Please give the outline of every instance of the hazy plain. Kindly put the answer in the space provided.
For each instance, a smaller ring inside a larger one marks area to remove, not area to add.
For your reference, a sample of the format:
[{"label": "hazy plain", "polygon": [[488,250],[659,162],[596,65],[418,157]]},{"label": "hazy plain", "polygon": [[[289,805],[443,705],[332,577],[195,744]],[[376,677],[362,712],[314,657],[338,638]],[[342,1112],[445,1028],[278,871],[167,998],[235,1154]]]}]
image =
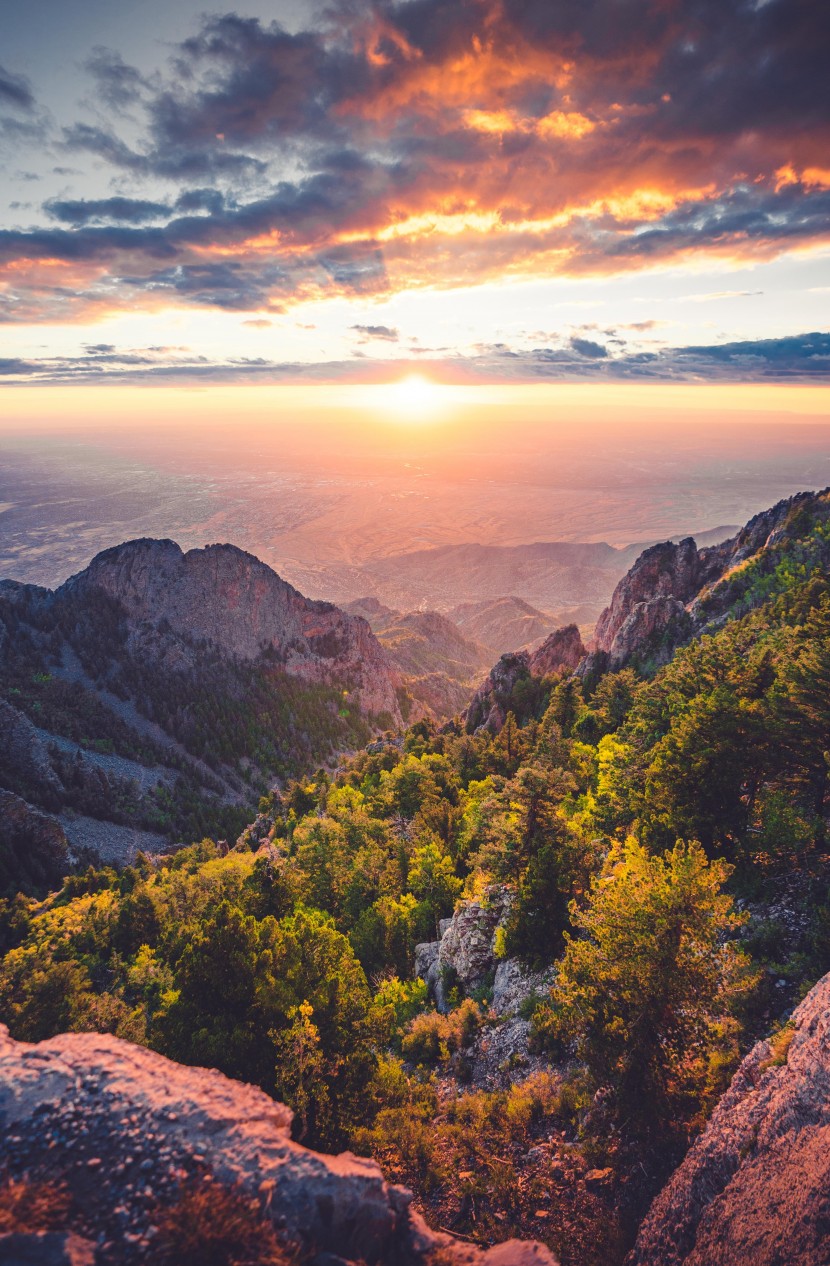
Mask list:
[{"label": "hazy plain", "polygon": [[[665,396],[651,409],[638,402],[591,400],[577,407],[559,397],[517,396],[512,402],[435,408],[422,417],[388,415],[365,405],[309,409],[282,395],[279,408],[223,409],[221,397],[201,392],[174,416],[163,415],[162,393],[132,391],[123,409],[99,410],[85,418],[74,408],[35,419],[10,408],[0,429],[0,576],[54,587],[102,549],[137,536],[173,537],[185,548],[226,540],[256,554],[308,595],[343,602],[371,593],[399,608],[450,605],[509,592],[549,608],[559,590],[528,586],[525,552],[510,550],[536,542],[604,542],[619,548],[740,524],[784,495],[830,483],[830,426],[820,414],[768,408],[686,409]],[[595,551],[565,560],[571,575],[563,602],[600,601],[607,585],[594,566],[620,574],[631,561],[628,549],[604,561]],[[475,554],[459,546],[489,547]]]}]

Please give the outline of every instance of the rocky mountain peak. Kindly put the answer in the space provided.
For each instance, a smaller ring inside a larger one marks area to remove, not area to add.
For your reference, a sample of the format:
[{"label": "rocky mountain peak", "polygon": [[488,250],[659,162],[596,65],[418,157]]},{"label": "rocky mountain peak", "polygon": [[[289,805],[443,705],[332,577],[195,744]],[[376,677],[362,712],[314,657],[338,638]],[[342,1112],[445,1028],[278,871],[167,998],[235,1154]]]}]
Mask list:
[{"label": "rocky mountain peak", "polygon": [[525,650],[502,655],[474,695],[466,714],[467,731],[472,732],[483,724],[496,733],[505,722],[507,702],[516,686],[523,678],[544,676],[558,672],[574,672],[587,654],[578,629],[572,624],[553,631],[541,646],[532,652]]},{"label": "rocky mountain peak", "polygon": [[[130,640],[146,655],[164,655],[169,635],[194,643],[204,643],[237,660],[254,660],[264,654],[275,655],[289,673],[311,680],[328,681],[353,676],[363,710],[400,719],[394,685],[384,653],[364,619],[347,614],[331,604],[307,599],[260,560],[233,545],[219,544],[184,552],[174,541],[141,538],[99,553],[86,570],[68,580],[54,595],[78,599],[102,590],[122,608],[130,628]],[[148,638],[148,627],[158,635]]]},{"label": "rocky mountain peak", "polygon": [[[717,545],[699,549],[692,538],[658,544],[646,549],[616,586],[609,605],[600,616],[595,629],[595,651],[582,671],[600,667],[618,670],[636,655],[645,653],[659,662],[665,662],[676,648],[722,614],[718,585],[735,569],[763,551],[771,549],[796,528],[799,510],[828,503],[828,491],[800,493],[753,517],[736,535]],[[699,604],[704,596],[707,600],[705,614]]]}]

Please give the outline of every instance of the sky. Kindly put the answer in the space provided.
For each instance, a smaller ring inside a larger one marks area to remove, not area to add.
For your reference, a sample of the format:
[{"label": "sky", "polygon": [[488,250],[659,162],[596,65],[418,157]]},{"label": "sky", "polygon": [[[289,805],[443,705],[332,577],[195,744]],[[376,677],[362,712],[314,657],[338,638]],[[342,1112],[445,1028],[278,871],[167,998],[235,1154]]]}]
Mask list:
[{"label": "sky", "polygon": [[431,384],[779,384],[811,391],[830,380],[830,30],[824,0],[341,0],[325,6],[282,0],[211,12],[192,0],[26,0],[0,0],[0,163],[0,376],[8,387],[223,384],[405,382],[388,406],[405,417],[441,410]]}]

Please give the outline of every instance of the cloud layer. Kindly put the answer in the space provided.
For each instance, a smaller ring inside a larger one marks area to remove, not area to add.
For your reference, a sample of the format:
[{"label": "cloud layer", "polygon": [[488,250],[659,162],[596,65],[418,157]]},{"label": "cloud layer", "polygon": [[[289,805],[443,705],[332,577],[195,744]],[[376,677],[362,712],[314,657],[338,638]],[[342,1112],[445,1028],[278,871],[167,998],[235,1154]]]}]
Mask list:
[{"label": "cloud layer", "polygon": [[[707,382],[830,383],[830,333],[813,333],[782,338],[702,346],[670,347],[654,352],[632,351],[620,335],[610,330],[605,344],[576,336],[550,341],[549,345],[517,350],[504,344],[482,346],[471,356],[437,357],[428,350],[417,366],[452,381],[545,382]],[[89,344],[82,355],[34,359],[0,358],[0,382],[10,383],[184,382],[197,380],[245,383],[330,382],[345,379],[387,381],[412,368],[412,360],[372,360],[301,363],[242,357],[218,361],[180,347],[154,346],[123,351],[110,344]],[[361,341],[397,341],[397,332],[386,327],[354,327]]]},{"label": "cloud layer", "polygon": [[[95,48],[87,65],[98,114],[64,125],[57,139],[62,149],[100,162],[116,184],[111,197],[51,199],[30,224],[0,232],[0,321],[81,320],[118,309],[184,305],[266,313],[327,294],[381,296],[411,287],[470,285],[497,277],[598,276],[698,258],[761,260],[830,241],[830,96],[826,88],[830,33],[822,0],[433,0],[341,0],[315,28],[296,32],[233,14],[211,19],[175,49],[170,63],[148,78],[113,51]],[[29,83],[0,68],[0,127],[31,127],[38,108]],[[570,351],[580,362],[608,360],[604,347],[575,339]]]}]

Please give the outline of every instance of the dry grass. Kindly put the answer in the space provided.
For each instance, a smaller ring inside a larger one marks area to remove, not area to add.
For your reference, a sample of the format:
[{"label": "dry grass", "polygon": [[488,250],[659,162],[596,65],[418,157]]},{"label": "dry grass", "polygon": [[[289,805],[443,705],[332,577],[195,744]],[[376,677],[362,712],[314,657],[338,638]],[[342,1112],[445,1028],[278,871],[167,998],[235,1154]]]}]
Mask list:
[{"label": "dry grass", "polygon": [[271,1223],[264,1217],[258,1201],[249,1197],[239,1188],[230,1188],[207,1178],[184,1187],[176,1203],[168,1206],[156,1218],[158,1234],[154,1242],[157,1263],[167,1266],[300,1266],[296,1254],[281,1244]]},{"label": "dry grass", "polygon": [[63,1185],[42,1182],[6,1181],[0,1184],[0,1233],[45,1231],[66,1229],[68,1223],[71,1203],[70,1193]]}]

